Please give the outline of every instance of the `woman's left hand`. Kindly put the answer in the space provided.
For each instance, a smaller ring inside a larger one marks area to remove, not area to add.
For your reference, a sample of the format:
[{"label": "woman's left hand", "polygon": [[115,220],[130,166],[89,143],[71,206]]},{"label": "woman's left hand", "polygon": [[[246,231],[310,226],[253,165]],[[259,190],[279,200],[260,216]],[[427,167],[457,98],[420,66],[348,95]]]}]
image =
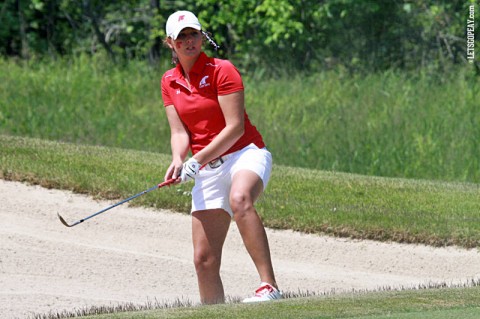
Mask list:
[{"label": "woman's left hand", "polygon": [[192,157],[184,163],[182,169],[180,173],[180,178],[182,183],[195,179],[195,178],[198,174],[201,167],[201,164],[194,158]]}]

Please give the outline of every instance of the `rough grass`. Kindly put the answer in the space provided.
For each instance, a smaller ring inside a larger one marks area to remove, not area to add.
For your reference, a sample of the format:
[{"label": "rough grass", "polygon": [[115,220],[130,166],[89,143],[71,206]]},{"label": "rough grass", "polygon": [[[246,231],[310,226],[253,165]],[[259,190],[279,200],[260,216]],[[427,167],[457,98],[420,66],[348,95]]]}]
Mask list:
[{"label": "rough grass", "polygon": [[[257,208],[266,226],[281,229],[291,229],[303,232],[334,235],[344,237],[413,243],[422,243],[436,246],[457,245],[470,248],[480,246],[480,220],[478,214],[480,210],[480,185],[476,184],[375,177],[325,171],[295,168],[275,165],[267,191],[258,202]],[[0,135],[0,178],[28,182],[52,188],[67,189],[101,198],[122,199],[149,188],[161,182],[170,159],[168,155],[156,153],[63,143]],[[193,184],[183,184],[163,189],[159,192],[153,192],[135,199],[131,204],[170,209],[187,213],[190,208],[190,191]]]}]

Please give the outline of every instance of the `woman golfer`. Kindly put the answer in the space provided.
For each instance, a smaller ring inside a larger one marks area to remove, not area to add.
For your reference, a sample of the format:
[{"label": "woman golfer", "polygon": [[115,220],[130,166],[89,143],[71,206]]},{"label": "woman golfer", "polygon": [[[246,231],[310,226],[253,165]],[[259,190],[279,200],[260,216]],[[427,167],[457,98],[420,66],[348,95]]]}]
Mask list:
[{"label": "woman golfer", "polygon": [[[192,235],[194,250],[194,262],[198,280],[201,302],[207,304],[224,302],[224,290],[220,275],[222,249],[232,217],[236,222],[244,243],[258,271],[261,283],[254,296],[243,302],[266,301],[282,297],[275,280],[266,233],[263,224],[254,207],[254,203],[267,185],[272,167],[272,156],[266,148],[261,135],[251,123],[244,109],[244,87],[239,72],[230,61],[209,57],[201,50],[204,37],[214,45],[216,45],[202,29],[200,22],[194,14],[188,11],[177,11],[169,17],[166,24],[166,43],[171,50],[176,67],[165,72],[162,78],[162,96],[171,132],[172,161],[165,175],[165,180],[173,178],[183,182],[194,180],[195,184],[192,190]],[[189,150],[193,156],[185,161]]]}]

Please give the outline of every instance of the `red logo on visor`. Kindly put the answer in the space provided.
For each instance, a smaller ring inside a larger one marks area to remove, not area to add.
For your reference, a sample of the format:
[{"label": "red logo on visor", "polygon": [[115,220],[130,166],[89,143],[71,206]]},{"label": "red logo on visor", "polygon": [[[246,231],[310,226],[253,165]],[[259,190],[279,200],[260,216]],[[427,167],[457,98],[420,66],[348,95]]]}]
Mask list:
[{"label": "red logo on visor", "polygon": [[185,16],[186,15],[181,15],[180,17],[179,15],[178,22],[179,22],[183,20],[184,20]]}]

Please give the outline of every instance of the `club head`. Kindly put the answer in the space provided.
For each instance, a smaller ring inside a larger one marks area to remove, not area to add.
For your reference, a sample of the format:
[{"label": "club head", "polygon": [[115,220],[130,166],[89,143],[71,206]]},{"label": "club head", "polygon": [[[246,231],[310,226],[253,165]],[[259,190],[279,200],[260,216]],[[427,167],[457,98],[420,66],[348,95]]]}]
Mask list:
[{"label": "club head", "polygon": [[62,224],[66,226],[67,227],[71,227],[74,225],[71,225],[67,224],[63,217],[58,213],[57,214],[57,215],[59,218]]}]

